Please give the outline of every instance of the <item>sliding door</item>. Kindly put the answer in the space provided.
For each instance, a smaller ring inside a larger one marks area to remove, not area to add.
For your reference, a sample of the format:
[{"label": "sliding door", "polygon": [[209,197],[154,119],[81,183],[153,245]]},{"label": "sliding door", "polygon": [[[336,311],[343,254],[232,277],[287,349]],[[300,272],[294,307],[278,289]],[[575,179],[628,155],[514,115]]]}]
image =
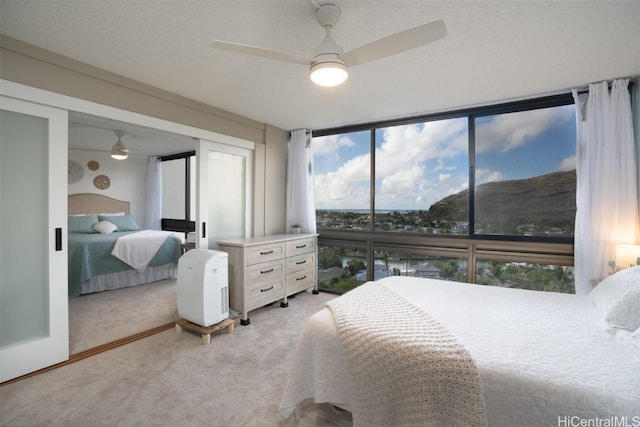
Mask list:
[{"label": "sliding door", "polygon": [[67,180],[64,174],[67,163],[67,111],[4,97],[0,97],[0,358],[0,381],[2,382],[69,359],[68,326],[66,211]]},{"label": "sliding door", "polygon": [[198,217],[196,223],[196,228],[198,248],[209,249],[217,249],[216,240],[240,237],[248,237],[252,235],[252,206],[251,202],[252,190],[253,150],[204,140],[200,140],[196,154],[197,160],[197,175],[196,196]]}]

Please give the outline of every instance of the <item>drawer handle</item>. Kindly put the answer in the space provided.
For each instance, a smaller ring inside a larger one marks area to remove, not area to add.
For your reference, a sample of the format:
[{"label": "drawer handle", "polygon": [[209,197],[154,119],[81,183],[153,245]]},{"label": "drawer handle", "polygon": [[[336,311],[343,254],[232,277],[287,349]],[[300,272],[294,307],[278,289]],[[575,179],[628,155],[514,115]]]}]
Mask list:
[{"label": "drawer handle", "polygon": [[264,270],[262,270],[259,272],[262,274],[264,274],[269,273],[274,271],[274,268],[271,268],[267,270],[262,271]]},{"label": "drawer handle", "polygon": [[299,249],[304,248],[308,245],[304,244],[302,245],[296,245],[296,249]]},{"label": "drawer handle", "polygon": [[296,277],[296,281],[298,281],[306,279],[307,276],[305,274],[305,276],[297,278]]},{"label": "drawer handle", "polygon": [[271,250],[267,251],[262,251],[261,250],[260,255],[266,255],[271,254],[275,251],[274,250]]},{"label": "drawer handle", "polygon": [[274,289],[274,286],[272,286],[270,287],[265,289],[261,289],[260,292],[263,293],[261,292],[266,292],[271,290]]},{"label": "drawer handle", "polygon": [[306,262],[306,260],[304,260],[296,262],[296,266],[297,265],[305,264]]}]

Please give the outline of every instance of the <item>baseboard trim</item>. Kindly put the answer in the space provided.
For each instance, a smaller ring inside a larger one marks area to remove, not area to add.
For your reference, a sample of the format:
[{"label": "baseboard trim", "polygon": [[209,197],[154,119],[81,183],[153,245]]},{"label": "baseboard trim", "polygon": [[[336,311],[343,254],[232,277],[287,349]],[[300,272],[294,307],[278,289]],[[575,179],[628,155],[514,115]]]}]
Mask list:
[{"label": "baseboard trim", "polygon": [[10,384],[71,364],[96,355],[116,348],[148,337],[175,327],[175,322],[171,322],[124,338],[123,338],[104,344],[80,352],[70,356],[68,360],[33,372],[1,383],[0,386],[4,386]]}]

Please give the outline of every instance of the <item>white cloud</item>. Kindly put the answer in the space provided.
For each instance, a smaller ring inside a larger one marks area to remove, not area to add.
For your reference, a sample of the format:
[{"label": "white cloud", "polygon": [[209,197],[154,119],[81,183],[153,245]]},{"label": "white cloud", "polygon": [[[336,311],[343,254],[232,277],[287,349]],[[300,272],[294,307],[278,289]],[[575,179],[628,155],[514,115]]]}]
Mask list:
[{"label": "white cloud", "polygon": [[[430,205],[441,198],[465,188],[468,183],[466,177],[466,169],[460,171],[461,176],[453,175],[458,166],[453,163],[454,159],[459,163],[461,155],[466,156],[467,148],[467,119],[452,119],[388,128],[384,131],[383,140],[376,152],[376,176],[379,183],[376,189],[376,206],[382,209],[392,209],[413,208],[428,209]],[[438,170],[448,172],[437,175]],[[426,168],[435,163],[430,170]]]},{"label": "white cloud", "polygon": [[315,175],[315,196],[317,203],[317,208],[322,209],[351,208],[357,208],[366,209],[369,205],[369,186],[368,181],[365,183],[344,183],[337,174],[328,174],[326,175]]},{"label": "white cloud", "polygon": [[[376,189],[376,208],[381,209],[428,209],[432,204],[446,196],[460,191],[466,187],[468,181],[459,175],[450,177],[448,180],[441,182],[425,179],[421,177],[412,181],[405,179],[400,181],[400,185],[394,185],[397,181],[390,179],[386,180],[382,189]],[[410,171],[402,178],[407,178],[413,175]]]},{"label": "white cloud", "polygon": [[314,176],[315,192],[315,198],[318,203],[318,208],[324,209],[337,208],[368,208],[369,202],[370,160],[370,154],[366,154],[352,158],[342,165],[335,171],[329,172],[325,174],[317,174]]},{"label": "white cloud", "polygon": [[468,179],[466,174],[449,175],[444,181],[439,181],[440,176],[433,179],[426,179],[422,178],[413,182],[412,187],[401,191],[376,192],[376,206],[380,209],[422,209],[426,210],[434,203],[445,197],[468,188]]},{"label": "white cloud", "polygon": [[386,176],[378,180],[381,183],[377,189],[380,194],[390,194],[395,193],[410,192],[415,189],[415,184],[420,182],[423,176],[424,170],[423,166],[419,164],[411,164],[406,167],[399,169],[392,174]]},{"label": "white cloud", "polygon": [[452,171],[456,169],[456,166],[446,165],[445,164],[443,159],[438,159],[437,164],[437,166],[432,170],[435,172],[442,171],[440,170]]},{"label": "white cloud", "polygon": [[[457,167],[452,160],[460,161],[460,155],[467,155],[467,118],[461,118],[394,127],[385,129],[382,142],[376,150],[376,206],[381,209],[427,209],[431,204],[445,196],[465,189],[468,184],[466,167],[455,176]],[[369,180],[370,156],[369,153],[353,157],[334,171],[315,175],[316,200],[320,209],[358,207],[367,208],[369,203]],[[334,137],[324,137],[320,149],[322,154],[337,153],[339,148],[353,145],[353,140],[343,142]],[[426,170],[427,162],[437,162],[431,170]],[[317,151],[314,137],[314,156]],[[447,172],[436,175],[439,170]]]},{"label": "white cloud", "polygon": [[467,124],[466,119],[452,119],[429,122],[422,124],[399,126],[385,129],[382,143],[376,151],[376,172],[379,178],[383,178],[399,169],[415,163],[422,163],[428,160],[439,160],[439,166],[445,167],[443,161],[454,157],[467,151]]},{"label": "white cloud", "polygon": [[475,186],[485,183],[490,182],[494,182],[504,180],[505,178],[502,172],[494,170],[483,168],[478,168],[475,172]]},{"label": "white cloud", "polygon": [[[378,143],[375,153],[376,165],[376,208],[381,209],[427,209],[438,200],[468,188],[468,172],[466,160],[468,139],[467,117],[385,128],[382,132],[382,142]],[[498,115],[484,121],[478,121],[476,129],[476,152],[495,150],[505,152],[527,143],[533,138],[573,117],[574,113],[572,105],[565,108],[544,109]],[[352,157],[344,163],[332,160],[326,164],[340,165],[337,169],[315,175],[316,200],[320,209],[343,208],[369,208],[369,187],[370,157],[368,153]],[[313,139],[314,155],[335,158],[352,156],[347,149],[357,144],[347,135],[334,135]],[[475,171],[477,185],[506,179],[503,172],[480,168]],[[557,167],[559,171],[575,168],[575,158],[571,157],[563,160]]]},{"label": "white cloud", "polygon": [[505,152],[525,144],[542,133],[564,122],[567,118],[571,118],[574,114],[572,105],[564,108],[549,108],[502,114],[494,117],[487,121],[479,121],[476,130],[476,152],[479,153],[494,150]]},{"label": "white cloud", "polygon": [[354,145],[354,143],[348,136],[342,135],[328,135],[330,136],[317,137],[313,137],[312,142],[312,149],[315,156],[329,155],[337,152],[340,147],[350,147]]},{"label": "white cloud", "polygon": [[576,156],[574,155],[569,157],[565,158],[560,162],[556,168],[557,171],[569,171],[575,169],[576,169]]}]

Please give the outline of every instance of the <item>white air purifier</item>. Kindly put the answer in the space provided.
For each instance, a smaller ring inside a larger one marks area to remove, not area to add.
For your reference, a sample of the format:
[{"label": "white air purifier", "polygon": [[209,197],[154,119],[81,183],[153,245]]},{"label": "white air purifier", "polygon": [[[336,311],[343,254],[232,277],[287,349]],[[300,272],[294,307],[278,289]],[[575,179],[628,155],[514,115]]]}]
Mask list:
[{"label": "white air purifier", "polygon": [[187,252],[178,259],[177,297],[178,314],[182,318],[200,326],[207,327],[220,322],[229,317],[228,268],[228,256],[227,252],[201,249],[194,249]]}]

